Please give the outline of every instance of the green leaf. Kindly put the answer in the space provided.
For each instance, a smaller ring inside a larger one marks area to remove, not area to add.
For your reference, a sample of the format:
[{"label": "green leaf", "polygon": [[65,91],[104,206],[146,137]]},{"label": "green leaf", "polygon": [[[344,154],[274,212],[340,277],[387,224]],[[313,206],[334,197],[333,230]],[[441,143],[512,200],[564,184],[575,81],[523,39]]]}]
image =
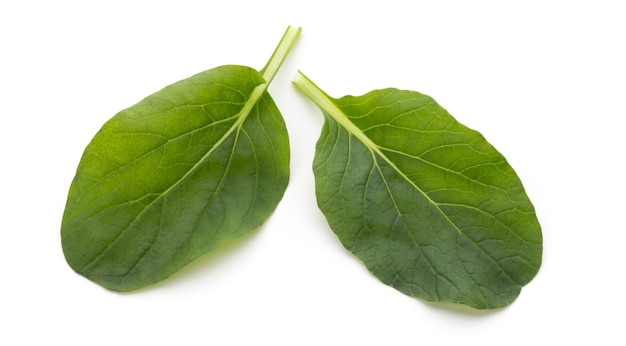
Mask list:
[{"label": "green leaf", "polygon": [[542,234],[534,209],[517,175],[502,155],[477,132],[459,123],[430,97],[417,92],[394,89],[377,90],[358,97],[348,96],[338,99],[331,98],[300,72],[293,83],[320,107],[325,116],[325,123],[317,145],[314,166],[318,204],[332,229],[346,248],[357,256],[379,280],[406,294],[430,301],[445,301],[466,304],[479,309],[506,306],[516,299],[522,287],[534,277],[540,267],[542,252]]},{"label": "green leaf", "polygon": [[77,272],[111,290],[126,291],[141,288],[166,278],[190,262],[227,241],[259,227],[274,210],[281,199],[289,180],[289,142],[284,120],[266,89],[300,33],[300,29],[288,28],[272,57],[261,73],[248,67],[228,65],[208,70],[168,86],[111,118],[94,137],[85,150],[70,188],[61,228],[62,244],[67,263]]}]

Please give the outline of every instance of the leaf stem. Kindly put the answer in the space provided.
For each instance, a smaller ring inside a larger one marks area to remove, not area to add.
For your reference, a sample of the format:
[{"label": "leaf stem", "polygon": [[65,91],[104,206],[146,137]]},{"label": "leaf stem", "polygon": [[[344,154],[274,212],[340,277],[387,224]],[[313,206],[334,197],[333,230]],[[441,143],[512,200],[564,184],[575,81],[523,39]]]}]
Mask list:
[{"label": "leaf stem", "polygon": [[239,113],[238,118],[232,129],[239,128],[243,123],[252,109],[266,90],[281,66],[289,52],[295,43],[301,31],[299,27],[296,28],[289,26],[265,67],[260,71],[265,81],[265,83],[259,85],[255,88]]},{"label": "leaf stem", "polygon": [[282,38],[265,67],[261,71],[262,74],[266,82],[266,84],[270,84],[291,49],[299,36],[301,31],[301,27],[293,27],[289,26],[285,32]]},{"label": "leaf stem", "polygon": [[333,98],[328,95],[300,71],[298,70],[296,75],[292,83],[321,109],[331,117],[351,134],[358,138],[368,148],[384,157],[377,145],[358,128],[355,124],[351,122],[345,114],[332,102]]}]

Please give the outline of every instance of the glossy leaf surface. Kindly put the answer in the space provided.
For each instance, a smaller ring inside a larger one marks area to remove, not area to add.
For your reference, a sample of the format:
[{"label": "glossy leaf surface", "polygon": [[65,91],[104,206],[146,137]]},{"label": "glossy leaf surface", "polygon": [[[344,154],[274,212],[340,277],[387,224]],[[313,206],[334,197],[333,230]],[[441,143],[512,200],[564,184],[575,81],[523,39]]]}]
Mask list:
[{"label": "glossy leaf surface", "polygon": [[406,294],[430,301],[445,301],[465,304],[478,308],[494,308],[508,305],[519,295],[521,288],[535,276],[541,264],[542,248],[542,234],[534,209],[517,175],[502,155],[477,132],[459,123],[430,97],[417,92],[394,89],[377,90],[358,97],[348,96],[338,99],[331,98],[300,73],[293,83],[321,108],[325,116],[325,123],[317,145],[314,166],[318,204],[332,229],[346,248],[357,256],[379,280]]},{"label": "glossy leaf surface", "polygon": [[131,107],[120,112],[107,122],[86,147],[70,189],[61,229],[63,251],[72,269],[92,280],[112,290],[127,291],[146,286],[166,278],[186,264],[227,241],[259,227],[271,214],[283,196],[289,177],[289,147],[287,131],[282,116],[266,89],[300,31],[290,27],[267,67],[260,72],[248,67],[231,65],[214,68],[168,86]]}]

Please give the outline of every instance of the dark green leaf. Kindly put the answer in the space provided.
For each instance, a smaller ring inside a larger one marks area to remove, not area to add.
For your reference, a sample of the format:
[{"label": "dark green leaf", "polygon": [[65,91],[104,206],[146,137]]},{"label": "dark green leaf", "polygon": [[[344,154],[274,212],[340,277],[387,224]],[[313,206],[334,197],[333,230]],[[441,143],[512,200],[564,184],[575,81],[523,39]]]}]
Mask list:
[{"label": "dark green leaf", "polygon": [[266,89],[299,34],[299,29],[289,28],[267,66],[260,72],[244,66],[222,66],[198,74],[169,86],[117,114],[103,126],[86,148],[71,186],[62,223],[62,243],[65,256],[71,267],[80,274],[110,289],[124,291],[140,288],[166,278],[191,261],[229,240],[259,227],[271,214],[282,197],[289,180],[289,142],[283,118]]},{"label": "dark green leaf", "polygon": [[294,83],[322,109],[326,121],[317,145],[314,167],[318,204],[333,230],[345,247],[356,255],[379,280],[406,294],[427,300],[456,302],[479,308],[494,308],[508,305],[519,295],[521,288],[535,276],[541,264],[542,248],[542,234],[534,209],[517,175],[502,155],[477,132],[459,123],[431,98],[417,92],[392,89],[376,90],[359,97],[347,96],[337,100],[328,96],[300,73]]}]

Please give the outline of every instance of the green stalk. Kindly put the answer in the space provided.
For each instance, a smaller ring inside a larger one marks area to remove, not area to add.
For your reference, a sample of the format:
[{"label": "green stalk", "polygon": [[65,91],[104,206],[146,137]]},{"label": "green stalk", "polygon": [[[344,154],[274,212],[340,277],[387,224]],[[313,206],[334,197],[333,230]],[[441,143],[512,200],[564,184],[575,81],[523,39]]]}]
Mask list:
[{"label": "green stalk", "polygon": [[265,67],[260,71],[266,83],[257,86],[252,92],[250,97],[240,112],[238,120],[234,125],[233,129],[238,128],[242,125],[250,111],[257,103],[259,99],[266,90],[286,58],[289,52],[295,43],[302,29],[289,26]]},{"label": "green stalk", "polygon": [[286,57],[298,38],[302,28],[296,28],[289,26],[285,32],[282,38],[265,67],[260,71],[262,74],[266,82],[266,84],[270,84]]},{"label": "green stalk", "polygon": [[346,115],[332,102],[332,98],[322,90],[300,71],[298,71],[292,83],[321,109],[329,115],[346,130],[357,138],[370,149],[384,156],[379,150],[378,146],[371,141],[367,136],[350,121],[348,119]]}]

